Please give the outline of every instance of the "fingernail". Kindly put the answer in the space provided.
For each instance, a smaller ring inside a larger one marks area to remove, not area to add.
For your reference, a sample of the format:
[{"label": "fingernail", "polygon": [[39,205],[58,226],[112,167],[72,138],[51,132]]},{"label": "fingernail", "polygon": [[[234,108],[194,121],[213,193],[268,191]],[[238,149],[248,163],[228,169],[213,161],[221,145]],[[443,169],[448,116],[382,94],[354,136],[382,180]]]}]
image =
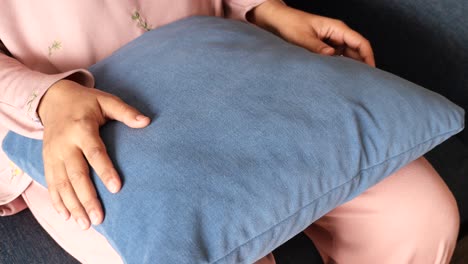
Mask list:
[{"label": "fingernail", "polygon": [[87,227],[87,226],[85,222],[82,218],[79,218],[77,221],[77,222],[81,229],[85,230]]},{"label": "fingernail", "polygon": [[142,115],[137,115],[135,119],[138,121],[140,121],[147,118],[146,116]]},{"label": "fingernail", "polygon": [[99,220],[97,213],[95,211],[91,211],[89,215],[90,218],[93,225],[97,225]]},{"label": "fingernail", "polygon": [[333,48],[329,47],[325,47],[327,48],[323,48],[322,51],[324,53],[329,53],[333,52]]},{"label": "fingernail", "polygon": [[118,183],[114,180],[110,180],[108,183],[108,188],[110,192],[114,193],[118,192]]},{"label": "fingernail", "polygon": [[68,220],[69,216],[69,215],[62,211],[60,211],[59,214],[64,220]]}]

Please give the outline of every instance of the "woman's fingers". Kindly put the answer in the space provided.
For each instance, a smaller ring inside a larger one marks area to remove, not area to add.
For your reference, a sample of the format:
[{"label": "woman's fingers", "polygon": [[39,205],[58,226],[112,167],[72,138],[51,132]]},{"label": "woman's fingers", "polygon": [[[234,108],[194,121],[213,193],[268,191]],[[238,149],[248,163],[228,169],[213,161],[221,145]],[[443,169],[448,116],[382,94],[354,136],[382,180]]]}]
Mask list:
[{"label": "woman's fingers", "polygon": [[312,52],[325,55],[332,55],[335,53],[335,49],[321,40],[316,36],[312,36],[298,43],[297,44],[311,51]]},{"label": "woman's fingers", "polygon": [[365,62],[361,55],[359,53],[352,49],[348,47],[347,47],[343,49],[343,51],[341,55],[357,60],[364,62]]},{"label": "woman's fingers", "polygon": [[53,166],[49,163],[47,162],[45,158],[44,159],[44,170],[46,181],[48,186],[48,190],[51,200],[53,206],[59,215],[60,215],[65,219],[63,220],[68,220],[70,216],[70,214],[68,210],[64,204],[57,189],[56,185],[54,181]]},{"label": "woman's fingers", "polygon": [[[251,11],[248,18],[255,24],[280,36],[290,42],[303,47],[315,53],[326,55],[344,55],[364,62],[371,66],[375,66],[375,62],[373,52],[370,43],[361,35],[347,26],[345,23],[339,20],[312,14],[289,7],[283,4],[272,5],[270,4],[261,5]],[[269,15],[274,10],[275,14],[273,17]]]},{"label": "woman's fingers", "polygon": [[141,128],[145,127],[150,123],[150,119],[139,112],[139,111],[127,104],[117,97],[109,95],[98,97],[98,100],[105,117],[111,119],[119,121],[130,127],[135,128]]},{"label": "woman's fingers", "polygon": [[112,162],[107,153],[106,148],[100,137],[99,132],[99,128],[97,125],[91,130],[86,132],[81,138],[80,142],[81,150],[85,157],[88,162],[94,170],[110,192],[115,193],[119,191],[121,187],[121,181],[114,167]]},{"label": "woman's fingers", "polygon": [[85,210],[92,224],[97,225],[101,223],[103,219],[103,214],[101,206],[97,196],[97,194],[93,184],[89,176],[88,164],[84,158],[82,153],[80,149],[76,148],[70,150],[69,154],[64,160],[67,175],[70,182],[79,201]]},{"label": "woman's fingers", "polygon": [[106,148],[99,135],[99,127],[105,123],[107,119],[115,119],[135,128],[145,127],[149,124],[150,120],[115,96],[92,88],[87,88],[68,80],[62,80],[51,86],[42,99],[38,111],[44,126],[43,154],[45,175],[51,199],[56,210],[67,220],[71,215],[83,229],[89,228],[90,224],[100,224],[103,220],[104,214],[94,186],[89,174],[89,163],[109,190],[113,193],[118,192],[121,187],[121,181],[107,153]]},{"label": "woman's fingers", "polygon": [[344,47],[342,55],[348,56],[354,59],[362,61],[371,66],[375,67],[375,61],[373,51],[369,41],[360,34],[350,28],[344,23],[340,21],[334,20],[330,20],[333,21],[328,24],[331,28],[324,32],[328,32],[328,35],[323,37],[326,37],[328,42],[332,44],[332,46],[339,47]]},{"label": "woman's fingers", "polygon": [[[99,135],[99,126],[98,122],[85,119],[78,121],[72,121],[67,126],[67,122],[59,123],[69,129],[58,129],[62,133],[56,133],[49,134],[50,127],[46,130],[47,134],[56,140],[50,141],[48,136],[44,138],[44,149],[43,153],[44,159],[44,170],[48,187],[52,202],[57,212],[66,219],[71,215],[83,229],[89,228],[91,223],[98,226],[103,220],[104,214],[93,183],[90,177],[88,163],[92,166],[109,190],[113,193],[118,192],[121,187],[121,182],[107,153],[104,145]],[[71,142],[69,138],[73,139]]]},{"label": "woman's fingers", "polygon": [[82,229],[89,229],[90,223],[86,212],[78,198],[68,177],[65,166],[62,162],[58,162],[53,165],[53,180],[50,182],[48,184],[49,191],[55,195],[59,196],[64,205],[72,216]]},{"label": "woman's fingers", "polygon": [[375,61],[373,51],[369,41],[366,39],[361,35],[355,31],[349,29],[343,36],[344,43],[354,51],[358,53],[364,62],[369,65],[375,67]]}]

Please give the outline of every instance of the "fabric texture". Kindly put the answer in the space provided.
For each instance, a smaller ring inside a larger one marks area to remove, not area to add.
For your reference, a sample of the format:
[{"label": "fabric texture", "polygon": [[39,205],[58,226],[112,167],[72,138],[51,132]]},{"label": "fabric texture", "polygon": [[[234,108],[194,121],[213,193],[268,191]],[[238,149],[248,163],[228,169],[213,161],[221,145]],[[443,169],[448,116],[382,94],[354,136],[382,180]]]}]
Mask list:
[{"label": "fabric texture", "polygon": [[[154,118],[152,124],[146,129],[132,130],[119,123],[109,123],[102,128],[102,137],[123,179],[123,187],[117,196],[109,193],[93,174],[106,214],[105,222],[95,228],[104,235],[127,263],[147,263],[153,260],[163,263],[252,263],[264,256],[337,206],[350,200],[463,128],[463,110],[441,96],[395,76],[346,58],[320,56],[285,42],[273,35],[244,23],[207,17],[193,17],[150,31],[89,69],[95,77],[97,87],[117,95]],[[10,132],[3,142],[4,150],[17,165],[39,182],[44,183],[40,141],[25,138]]]},{"label": "fabric texture", "polygon": [[[410,2],[403,0],[385,0],[381,1],[355,0],[344,1],[338,0],[325,0],[313,1],[291,0],[286,2],[294,7],[317,14],[343,19],[350,27],[364,35],[372,44],[379,67],[445,96],[464,109],[468,109],[468,80],[467,76],[468,62],[468,17],[468,1],[452,0],[446,0],[442,2],[437,0],[414,0]],[[462,224],[461,236],[468,234],[468,178],[468,130],[466,129],[434,150],[427,157],[446,182],[456,198],[459,207]],[[389,32],[398,32],[398,38]]]},{"label": "fabric texture", "polygon": [[[38,222],[37,229],[41,226],[47,232],[44,233],[39,230],[34,231],[43,234],[47,234],[54,239],[56,243],[77,260],[81,263],[88,264],[99,264],[104,263],[119,264],[123,263],[122,259],[105,238],[93,228],[86,230],[82,230],[80,226],[71,218],[66,221],[55,210],[49,196],[47,189],[33,181],[20,197],[8,205],[14,205],[18,203],[27,204],[35,219],[33,222]],[[21,247],[31,249],[26,251],[15,251],[13,246],[6,247],[7,255],[0,254],[0,263],[11,263],[11,259],[20,258],[24,260],[17,263],[33,263],[30,261],[36,261],[38,256],[42,256],[44,253],[38,255],[28,235],[23,234],[15,238],[13,234],[22,232],[12,229],[8,230],[8,227],[2,228],[2,218],[0,220],[0,244],[6,243],[11,238],[15,245],[23,238],[24,242]],[[272,252],[269,255],[259,260],[254,264],[275,264],[274,258]],[[40,263],[65,263],[54,261],[54,256],[46,256],[39,259]],[[27,231],[33,227],[29,223],[24,229]],[[9,239],[1,239],[4,235]],[[53,245],[49,245],[51,249],[55,249]],[[21,229],[21,224],[16,227]]]},{"label": "fabric texture", "polygon": [[79,264],[79,262],[62,250],[57,244],[38,224],[29,210],[25,210],[15,215],[0,218],[0,263],[5,264],[21,264],[25,263],[32,264],[53,264],[57,263],[64,264]]},{"label": "fabric texture", "polygon": [[[456,243],[459,218],[456,202],[439,175],[424,158],[420,158],[405,166],[350,201],[331,211],[308,227],[305,231],[319,248],[325,260],[321,260],[311,241],[306,237],[297,236],[274,251],[275,255],[270,254],[255,264],[273,264],[277,257],[279,263],[329,263],[331,259],[337,263],[432,263],[448,263]],[[47,190],[34,181],[19,199],[26,201],[34,216],[46,231],[62,247],[82,263],[118,263],[122,262],[106,240],[92,228],[83,232],[74,220],[66,221],[54,210]],[[0,217],[0,244],[2,239],[7,247],[0,247],[0,251],[5,248],[5,254],[0,254],[0,263],[17,263],[11,259],[21,258],[20,263],[50,263],[57,255],[46,255],[42,258],[36,257],[45,253],[35,251],[36,241],[29,239],[28,232],[41,232],[28,223],[20,230],[15,229],[14,221]],[[46,241],[40,245],[46,246],[49,250],[56,249],[52,242]],[[19,242],[26,251],[11,250]],[[388,255],[388,248],[393,248],[392,254]],[[17,237],[13,237],[17,233],[21,234]],[[301,244],[296,243],[302,238]],[[23,221],[17,227],[22,227]],[[65,263],[63,259],[60,263]]]},{"label": "fabric texture", "polygon": [[[99,264],[103,263],[122,264],[123,262],[118,253],[114,250],[105,237],[93,228],[84,231],[76,222],[72,217],[65,221],[56,211],[53,206],[47,189],[33,181],[31,185],[25,190],[20,198],[25,202],[36,220],[53,240],[72,256],[81,263],[88,264]],[[48,262],[51,263],[58,263],[56,262]],[[31,254],[31,258],[34,256]]]},{"label": "fabric texture", "polygon": [[314,243],[324,259],[323,263],[367,264],[373,263],[386,264],[406,263],[411,264],[449,264],[456,245],[460,219],[456,202],[452,194],[442,179],[426,159],[422,157],[405,166],[350,201],[331,211],[308,227],[305,232]]},{"label": "fabric texture", "polygon": [[[183,0],[176,3],[170,0],[141,0],[109,2],[92,0],[70,1],[45,0],[41,1],[25,0],[21,1],[7,0],[2,2],[0,13],[0,143],[9,130],[28,137],[42,139],[43,127],[36,113],[38,105],[42,97],[53,84],[62,79],[69,79],[88,87],[94,87],[94,77],[85,69],[113,53],[119,48],[150,30],[184,18],[196,15],[215,16],[245,20],[246,13],[266,0]],[[26,175],[18,174],[11,178],[9,162],[0,148],[0,210],[3,211],[2,206],[14,200],[28,187],[32,180]],[[8,210],[9,213],[17,212]]]}]

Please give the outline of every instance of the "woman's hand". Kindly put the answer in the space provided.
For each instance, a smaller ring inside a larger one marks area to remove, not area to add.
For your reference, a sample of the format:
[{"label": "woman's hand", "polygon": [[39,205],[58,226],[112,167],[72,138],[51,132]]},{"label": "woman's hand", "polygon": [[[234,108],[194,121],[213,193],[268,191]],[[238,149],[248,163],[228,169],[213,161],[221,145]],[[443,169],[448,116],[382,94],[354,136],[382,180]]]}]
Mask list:
[{"label": "woman's hand", "polygon": [[342,22],[338,20],[311,14],[288,7],[279,0],[268,0],[255,8],[248,13],[248,20],[257,25],[276,34],[286,40],[292,43],[303,47],[315,53],[327,55],[342,55],[367,63],[368,65],[375,66],[375,62],[373,52],[370,44],[368,40]]},{"label": "woman's hand", "polygon": [[69,80],[61,80],[52,86],[43,97],[38,108],[38,113],[44,125],[43,154],[45,176],[52,202],[57,212],[67,219],[72,215],[82,229],[90,228],[90,223],[97,225],[103,221],[104,215],[92,181],[89,176],[88,162],[97,173],[110,192],[115,193],[121,189],[121,181],[110,159],[107,154],[105,146],[99,135],[99,128],[109,119],[117,120],[133,128],[144,128],[150,123],[150,119],[144,116],[115,96],[96,89],[88,88]]}]

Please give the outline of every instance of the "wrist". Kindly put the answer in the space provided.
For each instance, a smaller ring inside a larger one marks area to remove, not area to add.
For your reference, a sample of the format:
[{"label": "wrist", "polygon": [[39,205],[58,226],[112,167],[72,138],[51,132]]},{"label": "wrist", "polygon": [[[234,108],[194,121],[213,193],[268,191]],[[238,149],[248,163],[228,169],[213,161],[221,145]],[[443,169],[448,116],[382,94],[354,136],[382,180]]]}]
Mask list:
[{"label": "wrist", "polygon": [[[52,103],[58,99],[55,98],[59,95],[57,95],[58,90],[59,90],[72,81],[64,79],[63,79],[56,82],[52,85],[49,88],[45,93],[39,102],[36,113],[44,126],[48,121],[48,113],[53,112],[55,110],[50,107],[54,108],[53,107],[54,103]],[[59,111],[58,109],[54,109],[57,111]]]},{"label": "wrist", "polygon": [[283,10],[288,8],[282,0],[268,0],[257,6],[247,13],[246,17],[249,22],[258,26],[273,33],[277,33],[278,25],[279,21],[278,20],[278,14]]}]

